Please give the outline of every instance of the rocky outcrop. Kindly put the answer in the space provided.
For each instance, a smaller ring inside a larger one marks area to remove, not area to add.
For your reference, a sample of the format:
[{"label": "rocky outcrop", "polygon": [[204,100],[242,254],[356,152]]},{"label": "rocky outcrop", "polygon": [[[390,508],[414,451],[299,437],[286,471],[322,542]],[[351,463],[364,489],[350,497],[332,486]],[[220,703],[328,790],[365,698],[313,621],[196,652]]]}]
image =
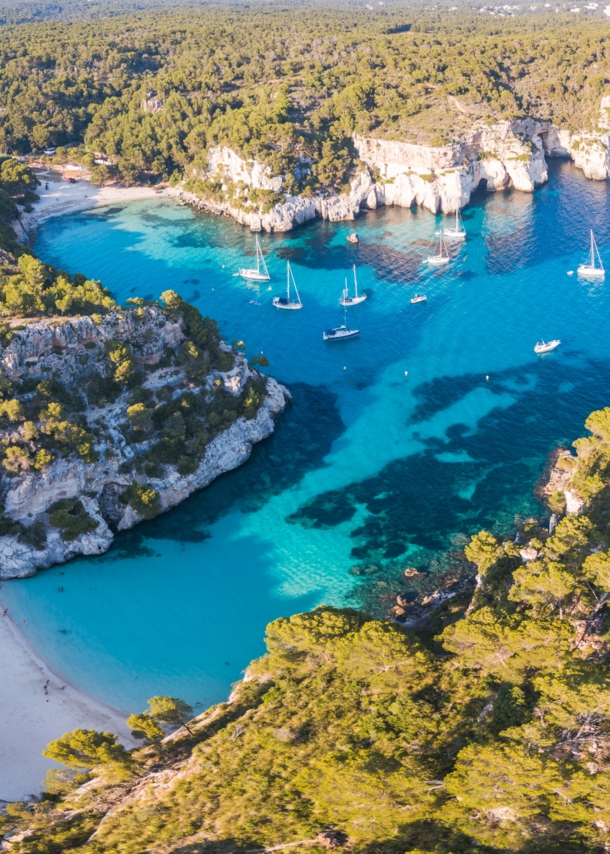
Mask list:
[{"label": "rocky outcrop", "polygon": [[[590,179],[603,180],[610,177],[610,95],[602,99],[599,122],[600,130],[576,134],[555,128],[550,122],[528,119],[487,124],[479,120],[466,135],[441,148],[386,139],[354,138],[354,148],[363,166],[350,183],[350,193],[337,194],[319,193],[307,197],[286,195],[283,201],[264,214],[254,205],[238,206],[185,194],[190,203],[212,212],[228,215],[255,231],[287,231],[316,217],[336,221],[351,220],[362,210],[388,205],[407,207],[421,206],[435,213],[451,213],[467,205],[474,191],[483,186],[490,192],[512,188],[525,192],[532,192],[548,180],[547,157],[569,157]],[[254,161],[245,161],[229,148],[211,149],[206,175],[254,188],[282,192],[283,176],[273,176],[269,168]],[[304,161],[297,169],[299,176],[310,170],[310,161]]]},{"label": "rocky outcrop", "polygon": [[[10,474],[3,468],[0,477],[4,518],[21,525],[23,531],[31,528],[34,522],[43,523],[47,542],[38,549],[17,532],[0,537],[0,579],[23,577],[76,556],[102,554],[112,545],[115,531],[129,529],[144,518],[133,505],[121,499],[127,488],[134,483],[155,491],[158,511],[167,511],[223,473],[238,467],[249,458],[253,445],[269,436],[274,431],[274,419],[283,411],[289,392],[270,377],[266,379],[265,397],[253,418],[240,417],[208,443],[195,470],[181,475],[178,465],[162,465],[158,476],[144,475],[133,462],[150,448],[152,440],[135,441],[129,436],[126,412],[132,394],[126,388],[113,403],[99,408],[91,405],[82,416],[95,437],[96,461],[88,462],[76,453],[60,455],[43,471],[28,470]],[[263,381],[242,355],[236,354],[234,367],[226,372],[212,371],[195,385],[176,360],[168,367],[168,357],[186,339],[182,320],[152,306],[133,311],[115,311],[97,322],[88,317],[37,321],[16,332],[12,341],[0,351],[0,367],[7,380],[58,378],[66,385],[78,388],[93,373],[104,374],[104,342],[109,340],[129,342],[140,364],[148,367],[143,387],[151,392],[163,391],[165,399],[179,396],[184,391],[211,397],[218,388],[235,397],[243,394],[249,380]],[[70,541],[62,538],[62,532],[49,524],[48,509],[60,499],[78,499],[96,528]],[[8,425],[5,436],[17,428]],[[156,367],[162,357],[165,364]]]},{"label": "rocky outcrop", "polygon": [[359,156],[380,178],[375,188],[377,204],[388,204],[408,207],[420,204],[433,212],[452,213],[468,204],[473,192],[484,182],[486,189],[492,191],[513,187],[519,190],[530,192],[547,181],[548,176],[541,133],[545,124],[527,120],[522,122],[504,122],[491,126],[479,124],[466,136],[448,146],[435,148],[394,141],[356,138],[354,143]]}]

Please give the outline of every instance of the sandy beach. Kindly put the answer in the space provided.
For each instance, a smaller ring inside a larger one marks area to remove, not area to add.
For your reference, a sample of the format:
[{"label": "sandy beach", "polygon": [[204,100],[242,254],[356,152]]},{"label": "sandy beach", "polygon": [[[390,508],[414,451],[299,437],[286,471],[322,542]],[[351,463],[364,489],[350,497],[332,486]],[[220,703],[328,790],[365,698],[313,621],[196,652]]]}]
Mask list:
[{"label": "sandy beach", "polygon": [[[42,751],[48,742],[75,728],[88,728],[115,732],[127,746],[134,746],[125,723],[126,715],[108,707],[76,689],[52,671],[11,618],[10,613],[3,617],[4,606],[0,603],[0,801],[28,800],[40,794],[47,769],[59,766],[42,756]],[[19,238],[25,242],[39,224],[48,218],[113,203],[155,197],[155,190],[147,187],[126,188],[118,186],[98,187],[81,178],[74,185],[63,180],[56,172],[38,173],[42,184],[37,191],[41,197],[30,214],[23,214],[20,223],[14,224]],[[49,189],[45,191],[45,181],[49,181]]]},{"label": "sandy beach", "polygon": [[41,784],[48,768],[60,766],[42,756],[42,751],[48,742],[76,728],[88,728],[115,732],[127,746],[134,746],[125,723],[126,715],[110,708],[79,691],[53,672],[30,644],[21,630],[8,615],[1,617],[4,607],[0,604],[0,801],[28,800],[42,792]]},{"label": "sandy beach", "polygon": [[[76,183],[72,184],[62,178],[60,173],[50,171],[36,171],[41,184],[36,191],[41,199],[33,204],[34,210],[30,213],[23,213],[20,220],[13,223],[19,240],[24,241],[30,238],[38,225],[46,219],[99,206],[121,202],[152,198],[158,196],[154,188],[141,186],[129,187],[114,185],[101,187],[91,184],[85,177],[76,177]],[[45,189],[45,182],[48,182],[48,189]],[[69,173],[75,176],[79,173]]]}]

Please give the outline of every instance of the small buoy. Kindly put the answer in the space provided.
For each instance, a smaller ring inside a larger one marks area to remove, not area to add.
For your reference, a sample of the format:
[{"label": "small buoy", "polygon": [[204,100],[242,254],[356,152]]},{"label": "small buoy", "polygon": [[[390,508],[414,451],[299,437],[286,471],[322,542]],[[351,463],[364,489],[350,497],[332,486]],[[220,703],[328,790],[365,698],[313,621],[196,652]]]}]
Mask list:
[{"label": "small buoy", "polygon": [[572,276],[574,272],[573,270],[569,270],[571,271],[567,271],[567,275]]},{"label": "small buoy", "polygon": [[214,291],[214,288],[212,288],[212,291]]},{"label": "small buoy", "polygon": [[225,267],[225,265],[222,265],[222,269],[226,268]]},{"label": "small buoy", "polygon": [[490,380],[489,379],[489,375],[486,375],[486,381]]},{"label": "small buoy", "polygon": [[343,369],[346,370],[346,366],[345,365]]},{"label": "small buoy", "polygon": [[406,376],[408,376],[408,371],[405,371],[404,374]]}]

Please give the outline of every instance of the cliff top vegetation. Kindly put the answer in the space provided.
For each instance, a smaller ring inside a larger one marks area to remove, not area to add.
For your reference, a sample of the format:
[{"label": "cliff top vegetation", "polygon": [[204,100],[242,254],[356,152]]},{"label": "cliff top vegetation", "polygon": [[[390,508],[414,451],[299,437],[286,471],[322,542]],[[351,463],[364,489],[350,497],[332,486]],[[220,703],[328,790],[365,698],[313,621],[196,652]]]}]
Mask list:
[{"label": "cliff top vegetation", "polygon": [[[11,850],[39,854],[73,850],[89,854],[141,854],[145,852],[243,852],[306,842],[314,853],[332,842],[358,852],[409,852],[413,854],[549,854],[601,854],[607,850],[610,831],[610,674],[608,670],[608,598],[610,594],[610,408],[591,414],[586,425],[591,434],[575,443],[578,454],[559,463],[568,484],[587,501],[584,514],[561,517],[551,534],[532,519],[524,525],[518,544],[481,531],[468,544],[465,555],[478,569],[479,586],[445,603],[425,629],[409,632],[396,623],[373,620],[356,611],[325,608],[273,622],[267,628],[267,654],[250,666],[248,680],[237,685],[232,702],[215,707],[189,723],[190,731],[161,742],[150,711],[130,719],[150,745],[128,754],[93,734],[66,736],[59,745],[76,750],[84,738],[92,755],[73,770],[52,779],[49,793],[39,805],[13,805],[0,820],[3,829],[29,829]],[[82,790],[76,787],[92,774],[97,781]],[[560,515],[563,505],[559,492],[551,500]],[[527,562],[519,552],[527,546]]]},{"label": "cliff top vegetation", "polygon": [[[84,145],[72,154],[93,166],[95,152],[105,154],[117,169],[101,166],[95,176],[102,181],[117,173],[127,182],[160,177],[178,179],[194,167],[202,166],[211,147],[226,144],[244,157],[265,161],[276,174],[288,174],[287,191],[344,186],[356,163],[351,143],[354,133],[442,145],[479,119],[490,122],[530,115],[575,130],[597,126],[600,100],[610,85],[610,23],[606,18],[544,13],[503,19],[483,16],[477,11],[394,7],[375,11],[347,8],[238,6],[139,11],[102,20],[54,21],[3,27],[0,33],[0,149],[23,154],[49,146]],[[313,160],[312,174],[291,177],[299,157]]]}]

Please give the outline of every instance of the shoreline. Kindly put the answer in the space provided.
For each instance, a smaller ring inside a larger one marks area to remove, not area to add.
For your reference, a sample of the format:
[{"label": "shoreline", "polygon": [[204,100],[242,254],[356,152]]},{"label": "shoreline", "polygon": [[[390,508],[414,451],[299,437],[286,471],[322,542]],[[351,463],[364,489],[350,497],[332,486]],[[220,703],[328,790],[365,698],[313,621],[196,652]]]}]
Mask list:
[{"label": "shoreline", "polygon": [[[126,187],[119,185],[99,186],[91,183],[88,178],[82,177],[76,179],[76,183],[72,184],[65,180],[57,173],[51,170],[45,171],[36,170],[36,174],[42,185],[35,190],[41,198],[32,204],[33,210],[29,213],[22,213],[21,218],[12,223],[20,242],[25,243],[32,239],[37,228],[41,223],[51,218],[116,203],[155,198],[159,195],[153,187],[142,186]],[[49,183],[49,189],[45,190],[45,182]]]},{"label": "shoreline", "polygon": [[[76,728],[89,728],[114,732],[128,748],[135,744],[125,723],[127,715],[106,705],[81,691],[54,671],[43,657],[32,645],[17,623],[7,614],[0,617],[0,684],[2,688],[2,702],[0,706],[0,803],[36,798],[42,791],[42,782],[48,769],[64,767],[42,756],[42,751],[50,741]],[[5,608],[0,598],[0,608],[3,613]]]}]

